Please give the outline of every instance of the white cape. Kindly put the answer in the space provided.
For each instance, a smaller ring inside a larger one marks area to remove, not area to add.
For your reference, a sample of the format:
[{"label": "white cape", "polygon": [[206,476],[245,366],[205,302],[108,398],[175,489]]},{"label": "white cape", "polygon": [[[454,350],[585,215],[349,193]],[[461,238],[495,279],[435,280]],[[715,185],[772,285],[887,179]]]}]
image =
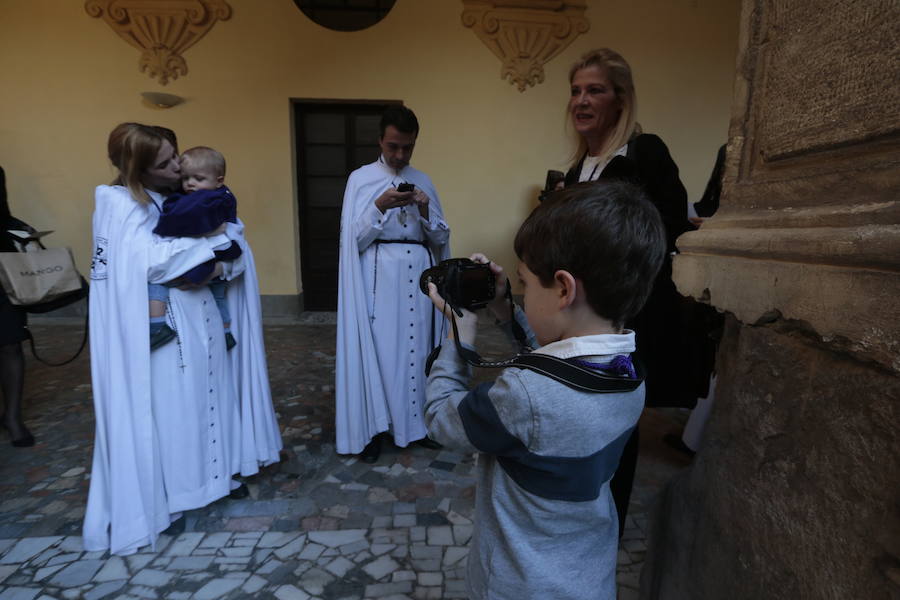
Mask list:
[{"label": "white cape", "polygon": [[258,472],[259,467],[278,462],[282,441],[271,397],[262,325],[262,320],[258,282],[252,250],[243,236],[244,226],[241,222],[237,224],[228,223],[226,235],[240,244],[243,253],[240,259],[244,266],[243,276],[229,281],[227,298],[232,319],[232,331],[238,345],[228,352],[240,409],[241,434],[240,439],[240,474],[248,477]]},{"label": "white cape", "polygon": [[[402,447],[427,435],[422,408],[424,400],[424,362],[434,342],[438,342],[443,318],[419,289],[419,275],[431,264],[449,258],[449,228],[444,220],[438,196],[427,175],[409,166],[397,173],[378,161],[355,170],[348,180],[343,202],[341,229],[336,366],[336,446],[339,453],[359,453],[376,434],[391,429],[397,445]],[[429,196],[429,220],[422,219],[415,207],[393,208],[382,214],[374,205],[374,201],[383,191],[401,182],[413,183]],[[405,239],[426,241],[431,255],[421,246],[402,244],[376,244],[375,240]]]},{"label": "white cape", "polygon": [[[168,282],[197,265],[213,258],[212,243],[205,238],[160,238],[151,233],[159,217],[156,207],[139,205],[122,186],[98,186],[93,221],[94,247],[89,305],[91,364],[96,426],[92,474],[83,531],[86,551],[108,550],[114,554],[131,554],[142,546],[155,543],[157,535],[169,525],[175,512],[201,507],[229,493],[230,475],[238,471],[238,405],[227,366],[222,322],[208,287],[189,291],[171,289],[168,321],[178,332],[179,338],[151,353],[149,347],[147,282]],[[151,193],[158,203],[163,198]]]}]

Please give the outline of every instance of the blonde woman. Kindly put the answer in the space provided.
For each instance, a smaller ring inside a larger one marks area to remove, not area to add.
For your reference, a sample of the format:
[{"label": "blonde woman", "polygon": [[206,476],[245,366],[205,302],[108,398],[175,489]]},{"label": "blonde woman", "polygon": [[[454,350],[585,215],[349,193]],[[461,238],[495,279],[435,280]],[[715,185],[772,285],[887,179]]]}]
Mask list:
[{"label": "blonde woman", "polygon": [[[682,301],[671,279],[671,256],[675,251],[675,240],[681,234],[693,228],[687,220],[687,195],[665,143],[656,135],[642,133],[637,121],[637,99],[630,66],[620,54],[607,48],[588,51],[570,69],[570,97],[568,105],[568,118],[577,140],[574,162],[564,178],[566,187],[581,182],[595,182],[601,186],[605,180],[622,179],[642,186],[661,216],[666,230],[668,257],[660,271],[645,307],[625,326],[636,333],[637,353],[647,369],[647,406],[692,406],[695,401],[695,389],[686,375],[689,371],[679,347],[682,332],[679,306]],[[623,454],[619,468],[611,484],[619,515],[620,536],[623,530],[636,462],[638,445],[637,427]]]}]

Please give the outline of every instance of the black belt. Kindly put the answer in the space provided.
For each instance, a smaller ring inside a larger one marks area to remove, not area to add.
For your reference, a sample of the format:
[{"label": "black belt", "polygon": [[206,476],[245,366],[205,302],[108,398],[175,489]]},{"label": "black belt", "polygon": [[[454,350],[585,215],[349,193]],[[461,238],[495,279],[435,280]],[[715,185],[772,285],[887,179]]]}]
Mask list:
[{"label": "black belt", "polygon": [[377,245],[384,244],[407,244],[420,245],[427,248],[427,243],[423,240],[396,239],[376,239],[373,243]]}]

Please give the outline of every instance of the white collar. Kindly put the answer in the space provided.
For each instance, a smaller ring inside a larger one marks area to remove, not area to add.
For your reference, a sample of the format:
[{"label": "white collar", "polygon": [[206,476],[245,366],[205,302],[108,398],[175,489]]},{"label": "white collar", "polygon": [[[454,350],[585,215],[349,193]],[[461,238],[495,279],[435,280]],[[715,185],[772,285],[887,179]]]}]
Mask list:
[{"label": "white collar", "polygon": [[382,154],[380,154],[378,160],[379,165],[385,172],[389,174],[393,177],[399,177],[410,165],[406,165],[402,170],[396,171],[387,164]]},{"label": "white collar", "polygon": [[625,329],[622,334],[602,334],[573,337],[553,342],[539,348],[535,352],[549,355],[564,359],[579,357],[599,357],[633,353],[635,349],[635,335],[633,331]]},{"label": "white collar", "polygon": [[160,215],[162,212],[163,206],[166,196],[159,192],[144,188],[144,190],[149,196],[153,205],[154,205],[159,213]]},{"label": "white collar", "polygon": [[599,177],[608,164],[617,156],[627,156],[627,148],[628,144],[625,144],[606,160],[602,160],[597,156],[585,155],[579,177],[579,182],[592,181]]},{"label": "white collar", "polygon": [[[628,142],[626,144],[617,149],[617,151],[610,156],[610,160],[617,156],[627,156],[627,152]],[[600,161],[600,156],[595,156],[585,155],[585,163],[595,163]]]}]

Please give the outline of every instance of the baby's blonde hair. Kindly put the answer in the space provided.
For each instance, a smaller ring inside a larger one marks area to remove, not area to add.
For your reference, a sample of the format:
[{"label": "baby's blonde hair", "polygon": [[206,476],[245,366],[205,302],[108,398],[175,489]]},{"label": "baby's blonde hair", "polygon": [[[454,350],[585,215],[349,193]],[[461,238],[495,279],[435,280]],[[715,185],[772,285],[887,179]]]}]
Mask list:
[{"label": "baby's blonde hair", "polygon": [[181,156],[181,166],[182,170],[189,170],[192,168],[208,168],[212,170],[214,175],[218,177],[224,177],[226,170],[226,163],[223,155],[219,152],[211,148],[203,146],[198,146],[186,150]]}]

